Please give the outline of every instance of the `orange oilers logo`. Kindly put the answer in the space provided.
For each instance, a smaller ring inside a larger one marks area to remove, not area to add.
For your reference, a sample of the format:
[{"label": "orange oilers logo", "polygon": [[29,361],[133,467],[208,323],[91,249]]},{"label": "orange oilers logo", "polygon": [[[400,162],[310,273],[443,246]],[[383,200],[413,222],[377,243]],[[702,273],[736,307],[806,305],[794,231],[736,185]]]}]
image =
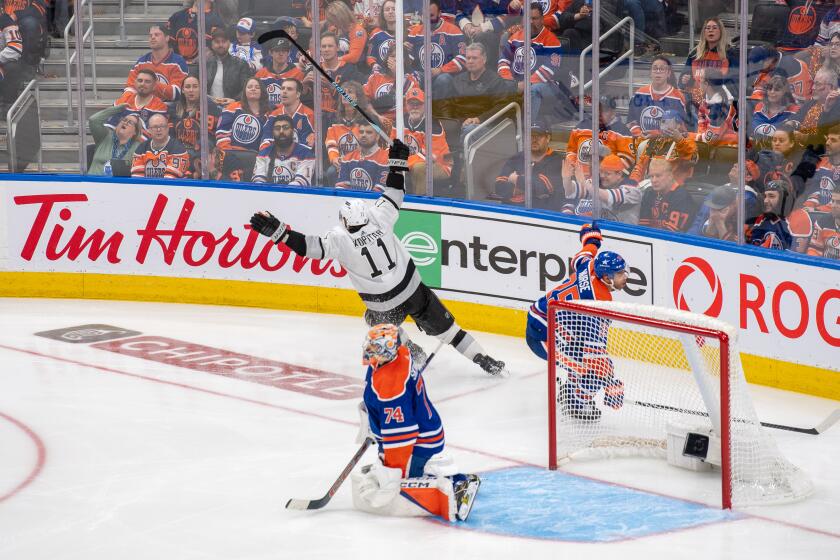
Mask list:
[{"label": "orange oilers logo", "polygon": [[274,182],[281,184],[286,184],[290,183],[294,176],[293,170],[290,169],[286,164],[286,162],[276,164],[274,168],[273,173]]},{"label": "orange oilers logo", "polygon": [[[432,51],[430,56],[432,68],[439,68],[445,63],[444,56],[444,52],[441,46],[437,43],[432,43]],[[419,54],[421,65],[425,65],[425,45],[419,49]]]},{"label": "orange oilers logo", "polygon": [[788,23],[788,28],[791,33],[795,35],[802,35],[812,31],[817,21],[817,15],[810,2],[804,6],[793,8],[790,13]]},{"label": "orange oilers logo", "polygon": [[697,273],[706,281],[711,295],[711,301],[703,314],[712,317],[719,317],[722,308],[723,294],[720,280],[709,263],[700,257],[689,257],[682,262],[674,274],[673,283],[673,301],[679,310],[692,311],[687,302],[683,288],[686,281]]},{"label": "orange oilers logo", "polygon": [[361,167],[355,167],[350,172],[350,182],[356,187],[363,190],[372,190],[374,183],[367,170]]},{"label": "orange oilers logo", "polygon": [[278,83],[274,82],[269,84],[266,89],[270,106],[271,105],[277,105],[281,103],[281,89]]},{"label": "orange oilers logo", "polygon": [[341,136],[338,143],[339,154],[343,156],[358,148],[358,143],[355,135],[351,132],[347,132]]},{"label": "orange oilers logo", "polygon": [[550,0],[537,0],[535,3],[540,6],[543,16],[548,15],[551,3]]},{"label": "orange oilers logo", "polygon": [[394,83],[384,83],[377,88],[374,93],[374,97],[377,99],[386,96],[391,93],[394,87]]},{"label": "orange oilers logo", "polygon": [[641,112],[640,119],[640,123],[642,130],[647,131],[660,130],[660,123],[664,113],[663,109],[657,106],[648,106]]},{"label": "orange oilers logo", "polygon": [[410,148],[410,155],[413,155],[419,152],[422,153],[422,151],[419,140],[415,135],[411,134],[407,134],[405,140],[406,145]]},{"label": "orange oilers logo", "polygon": [[395,39],[387,39],[380,44],[378,51],[379,55],[379,59],[384,62],[388,61],[386,57],[388,51],[391,46],[395,44]]},{"label": "orange oilers logo", "polygon": [[196,35],[192,28],[182,28],[177,32],[176,41],[178,47],[178,51],[185,59],[194,59],[197,55],[197,42]]},{"label": "orange oilers logo", "polygon": [[146,162],[145,171],[145,177],[150,178],[164,178],[166,169],[165,156],[161,155],[160,157],[151,159]]},{"label": "orange oilers logo", "polygon": [[261,128],[259,121],[252,115],[244,114],[237,117],[234,122],[232,129],[232,134],[235,141],[241,144],[249,144],[257,140],[259,136]]},{"label": "orange oilers logo", "polygon": [[754,136],[759,137],[765,137],[769,138],[775,133],[776,129],[774,125],[767,123],[757,126],[754,130]]},{"label": "orange oilers logo", "polygon": [[[524,59],[525,55],[524,50],[524,46],[520,46],[515,52],[512,65],[513,72],[517,74],[524,74]],[[533,70],[536,64],[536,50],[532,47],[530,47],[530,66],[529,70]]]}]

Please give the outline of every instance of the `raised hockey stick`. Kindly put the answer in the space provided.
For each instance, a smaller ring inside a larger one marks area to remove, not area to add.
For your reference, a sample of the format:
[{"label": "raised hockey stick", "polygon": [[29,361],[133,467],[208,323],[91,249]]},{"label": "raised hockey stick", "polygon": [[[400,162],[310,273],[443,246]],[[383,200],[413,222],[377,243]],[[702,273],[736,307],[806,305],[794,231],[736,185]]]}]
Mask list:
[{"label": "raised hockey stick", "polygon": [[[286,509],[301,510],[310,510],[319,509],[325,506],[335,494],[353,469],[358,463],[368,448],[375,441],[368,436],[362,444],[325,495],[320,498],[314,500],[298,499],[289,499],[286,505]],[[424,371],[443,345],[445,341],[441,340],[436,348],[428,357],[418,373],[419,376]]]},{"label": "raised hockey stick", "polygon": [[[811,435],[818,435],[823,433],[840,420],[840,409],[835,409],[828,417],[815,427],[809,428],[804,428],[766,422],[760,422],[761,426],[773,429],[789,431]],[[654,408],[698,416],[708,416],[708,412],[680,408],[662,404],[639,401],[635,401],[631,399],[625,399],[625,402],[643,407]]]},{"label": "raised hockey stick", "polygon": [[291,42],[298,50],[330,83],[337,92],[357,111],[369,122],[380,136],[390,145],[392,140],[370,116],[362,109],[358,105],[336,81],[310,56],[308,52],[304,49],[283,29],[274,29],[266,32],[259,36],[258,41],[261,45],[274,39],[285,39]]}]

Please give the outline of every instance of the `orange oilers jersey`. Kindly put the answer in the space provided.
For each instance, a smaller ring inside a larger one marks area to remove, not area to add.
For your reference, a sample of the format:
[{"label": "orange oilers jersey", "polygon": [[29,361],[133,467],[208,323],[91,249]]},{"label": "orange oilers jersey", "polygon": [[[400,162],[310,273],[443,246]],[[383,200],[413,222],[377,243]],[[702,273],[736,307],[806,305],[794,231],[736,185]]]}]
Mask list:
[{"label": "orange oilers jersey", "polygon": [[[426,142],[425,137],[425,119],[421,119],[415,126],[410,123],[410,119],[406,117],[404,130],[405,134],[404,141],[411,151],[408,161],[409,169],[418,163],[425,161]],[[432,144],[433,162],[441,167],[447,174],[451,174],[452,162],[452,156],[440,121],[433,121]],[[396,139],[396,128],[391,128],[391,137]]]},{"label": "orange oilers jersey", "polygon": [[363,397],[368,413],[369,424],[386,467],[402,469],[403,478],[409,475],[412,457],[427,459],[444,449],[444,431],[440,417],[427,394],[423,377],[416,369],[407,347],[400,346],[396,359],[375,370],[368,366]]},{"label": "orange oilers jersey", "polygon": [[22,36],[17,21],[14,16],[4,13],[0,13],[0,67],[4,64],[19,60],[23,52],[23,47]]},{"label": "orange oilers jersey", "polygon": [[[378,72],[373,72],[363,87],[365,94],[372,103],[376,106],[375,101],[385,97],[389,96],[393,99],[395,84],[395,77],[390,75]],[[422,89],[419,82],[413,75],[406,74],[404,81],[403,91],[407,92],[412,88]],[[378,110],[378,112],[394,121],[396,102],[387,109]]]},{"label": "orange oilers jersey", "polygon": [[[592,133],[591,129],[586,128],[586,122],[571,132],[567,145],[566,158],[571,164],[584,164],[586,173],[589,174],[589,166],[591,162],[592,148],[591,143]],[[635,148],[632,137],[624,135],[614,130],[600,130],[599,135],[600,142],[609,149],[612,154],[617,155],[630,164],[635,161]]]},{"label": "orange oilers jersey", "polygon": [[567,10],[572,5],[572,0],[541,0],[537,3],[542,7],[543,17],[543,22],[544,26],[550,29],[555,30],[559,27],[557,18],[555,16]]},{"label": "orange oilers jersey", "polygon": [[157,75],[155,94],[165,101],[175,101],[180,95],[181,84],[188,73],[187,64],[183,57],[171,50],[168,55],[159,61],[153,60],[151,52],[139,58],[129,73],[126,83],[125,91],[134,91],[134,85],[137,73],[142,69],[151,70]]},{"label": "orange oilers jersey", "polygon": [[153,148],[151,139],[144,142],[136,149],[132,162],[131,177],[180,179],[185,177],[190,168],[190,157],[186,148],[181,142],[171,136],[166,145],[160,149]]},{"label": "orange oilers jersey", "polygon": [[367,42],[367,34],[362,26],[357,23],[351,26],[349,33],[338,33],[338,48],[341,62],[345,64],[356,64],[360,62],[364,62],[363,58],[365,54]]},{"label": "orange oilers jersey", "polygon": [[358,143],[357,139],[358,129],[356,125],[351,126],[343,123],[337,123],[330,126],[327,132],[325,140],[325,145],[327,149],[327,155],[330,163],[333,164],[338,161],[339,157],[345,156],[358,148]]},{"label": "orange oilers jersey", "polygon": [[814,212],[812,217],[813,227],[813,233],[807,250],[807,254],[815,256],[820,256],[831,259],[840,260],[840,218],[834,218],[830,212],[820,213]]},{"label": "orange oilers jersey", "polygon": [[124,92],[122,96],[115,101],[114,105],[126,104],[127,105],[122,112],[112,117],[105,125],[110,128],[114,128],[124,116],[131,114],[135,115],[140,119],[144,132],[144,136],[148,138],[147,128],[149,119],[156,114],[168,115],[168,107],[161,99],[156,96],[152,96],[151,100],[143,107],[139,107],[136,102],[136,93],[132,92]]},{"label": "orange oilers jersey", "polygon": [[[264,66],[258,70],[255,76],[262,83],[266,90],[268,97],[270,106],[275,107],[281,104],[280,87],[283,80],[289,78],[296,79],[301,82],[304,80],[304,74],[297,65],[289,64],[285,69],[278,73],[271,70]],[[267,62],[271,62],[269,57]]]}]

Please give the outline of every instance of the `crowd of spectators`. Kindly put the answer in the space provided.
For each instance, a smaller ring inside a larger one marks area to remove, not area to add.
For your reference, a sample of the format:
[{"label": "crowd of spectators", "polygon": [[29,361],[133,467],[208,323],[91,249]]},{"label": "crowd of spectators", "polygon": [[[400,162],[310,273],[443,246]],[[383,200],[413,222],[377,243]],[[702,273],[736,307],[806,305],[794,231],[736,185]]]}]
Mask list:
[{"label": "crowd of spectators", "polygon": [[[729,240],[738,238],[742,226],[750,244],[840,258],[837,186],[840,176],[840,2],[776,0],[794,10],[814,11],[815,18],[790,18],[774,44],[750,45],[748,59],[741,62],[723,20],[712,16],[702,23],[697,43],[684,61],[663,55],[658,39],[673,30],[673,2],[626,0],[601,6],[632,18],[636,28],[636,54],[647,56],[649,73],[627,104],[609,95],[598,98],[600,119],[597,141],[593,141],[590,116],[576,123],[578,109],[588,110],[592,101],[574,97],[579,52],[591,44],[592,8],[586,0],[549,0],[531,3],[526,15],[521,0],[430,0],[428,22],[421,17],[422,2],[404,1],[405,21],[398,21],[396,0],[334,0],[320,2],[320,13],[311,15],[309,1],[279,1],[272,27],[279,25],[313,54],[313,26],[320,26],[320,65],[384,131],[394,137],[398,110],[403,111],[406,141],[411,149],[407,186],[411,193],[425,194],[428,168],[436,185],[463,185],[464,141],[468,134],[511,100],[521,103],[527,79],[531,97],[530,185],[524,185],[523,152],[515,153],[479,191],[489,199],[521,205],[529,189],[533,206],[581,216],[592,215],[596,195],[602,216],[656,228]],[[387,164],[384,140],[287,39],[261,45],[255,40],[269,23],[256,17],[242,17],[237,0],[207,0],[204,16],[206,38],[199,38],[197,2],[191,2],[149,30],[148,51],[129,69],[124,90],[114,106],[91,116],[90,173],[159,177],[200,177],[205,170],[211,178],[309,186],[315,181],[316,152],[322,152],[322,184],[351,189],[381,189]],[[0,23],[0,104],[9,103],[45,55],[46,39],[67,21],[66,0],[4,0]],[[737,157],[739,123],[747,133],[747,202],[738,198],[738,173],[727,172]],[[405,56],[402,108],[396,101],[396,53],[401,47]],[[737,100],[739,67],[746,66],[748,104],[739,111]],[[600,158],[599,192],[593,193],[592,157]],[[530,18],[531,45],[525,45],[523,17]],[[572,129],[564,150],[555,132]],[[315,97],[320,97],[320,131],[313,111]],[[744,202],[746,224],[737,224],[738,206]],[[405,45],[396,45],[396,28],[403,25]],[[524,50],[531,47],[532,66],[524,68]],[[431,53],[424,52],[424,33],[431,34]],[[200,41],[208,45],[206,61],[199,58]],[[206,83],[203,89],[198,78],[202,64]],[[208,116],[199,115],[204,95]],[[202,140],[210,149],[202,163]],[[432,92],[424,91],[428,71]]]}]

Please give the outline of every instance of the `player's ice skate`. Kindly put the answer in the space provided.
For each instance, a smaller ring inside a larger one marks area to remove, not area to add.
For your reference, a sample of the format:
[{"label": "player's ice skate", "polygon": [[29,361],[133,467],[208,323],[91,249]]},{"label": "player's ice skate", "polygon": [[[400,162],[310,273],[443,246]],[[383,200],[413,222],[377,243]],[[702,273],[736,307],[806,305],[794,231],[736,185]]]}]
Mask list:
[{"label": "player's ice skate", "polygon": [[461,521],[467,521],[480,486],[481,480],[476,474],[467,474],[465,479],[456,481],[454,487],[455,497],[457,505],[457,519]]}]

